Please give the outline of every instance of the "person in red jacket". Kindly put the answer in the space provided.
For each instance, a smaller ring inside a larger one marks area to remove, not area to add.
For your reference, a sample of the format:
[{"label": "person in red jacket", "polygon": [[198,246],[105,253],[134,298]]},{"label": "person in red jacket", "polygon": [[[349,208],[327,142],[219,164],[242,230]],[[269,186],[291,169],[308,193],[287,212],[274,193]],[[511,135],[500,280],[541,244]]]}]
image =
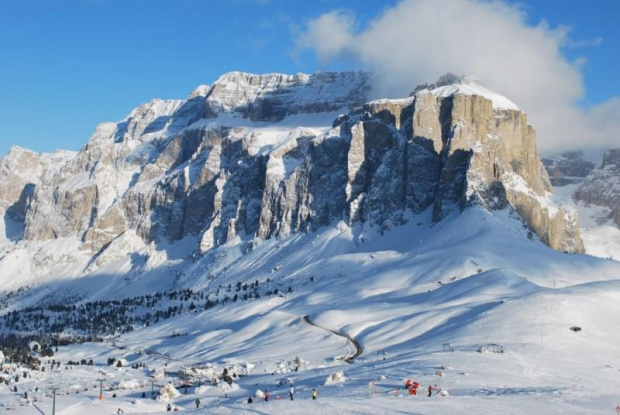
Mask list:
[{"label": "person in red jacket", "polygon": [[406,379],[405,384],[406,385],[404,385],[407,390],[411,389],[411,387],[413,383],[411,379]]},{"label": "person in red jacket", "polygon": [[270,394],[268,390],[265,390],[264,397],[264,398],[266,402],[270,400],[269,399]]}]

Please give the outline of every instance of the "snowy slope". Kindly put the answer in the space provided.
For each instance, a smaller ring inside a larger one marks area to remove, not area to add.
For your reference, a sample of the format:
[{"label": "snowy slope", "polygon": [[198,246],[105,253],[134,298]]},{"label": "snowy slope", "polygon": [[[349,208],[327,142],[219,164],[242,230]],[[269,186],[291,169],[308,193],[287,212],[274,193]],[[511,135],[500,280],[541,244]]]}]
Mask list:
[{"label": "snowy slope", "polygon": [[[230,243],[217,249],[222,266],[219,273],[200,275],[200,260],[184,270],[197,276],[178,280],[183,286],[208,289],[209,285],[254,281],[292,287],[292,292],[217,306],[209,310],[183,314],[115,338],[113,343],[62,347],[58,359],[95,359],[95,367],[41,374],[41,380],[29,387],[59,384],[64,392],[87,387],[83,395],[61,395],[62,414],[107,413],[121,405],[127,413],[150,413],[164,410],[166,404],[138,399],[142,391],[150,392],[150,378],[145,370],[106,368],[107,357],[125,358],[131,363],[143,362],[156,372],[175,372],[185,366],[209,367],[204,373],[219,373],[228,366],[248,375],[237,380],[233,388],[192,389],[172,402],[190,411],[199,396],[210,413],[243,413],[257,410],[263,413],[315,413],[318,406],[333,413],[486,413],[605,414],[616,406],[620,358],[614,345],[620,342],[620,334],[612,328],[620,316],[620,263],[582,255],[562,254],[526,237],[520,222],[507,214],[493,216],[481,210],[472,209],[432,227],[424,214],[384,235],[366,233],[362,244],[355,228],[326,229],[316,235],[298,235],[276,241],[264,241],[244,257],[238,253],[246,248]],[[450,397],[394,396],[407,377],[449,390]],[[319,325],[355,336],[364,351],[353,366],[333,358],[353,352],[351,343],[324,330],[302,323],[304,314]],[[96,401],[97,389],[90,384],[104,373],[105,385],[136,384],[135,388],[115,390],[119,398]],[[118,292],[130,293],[130,285],[124,288],[82,287],[94,298],[118,298]],[[274,399],[287,394],[288,386],[277,386],[282,378],[292,378],[299,394],[294,402]],[[258,388],[272,391],[273,402],[243,403]],[[326,377],[338,369],[345,373],[345,382],[324,386]],[[2,385],[0,403],[7,404],[18,399]],[[155,379],[156,385],[179,381],[174,374]],[[319,402],[308,400],[312,387],[319,389]],[[370,381],[376,381],[376,397],[369,396]],[[493,353],[489,342],[503,347],[504,353]],[[293,371],[296,356],[304,362],[299,371]],[[449,342],[454,351],[445,351],[444,344]],[[570,331],[571,326],[581,326],[581,332]],[[49,409],[49,398],[40,407]],[[15,413],[29,413],[26,408]]]}]

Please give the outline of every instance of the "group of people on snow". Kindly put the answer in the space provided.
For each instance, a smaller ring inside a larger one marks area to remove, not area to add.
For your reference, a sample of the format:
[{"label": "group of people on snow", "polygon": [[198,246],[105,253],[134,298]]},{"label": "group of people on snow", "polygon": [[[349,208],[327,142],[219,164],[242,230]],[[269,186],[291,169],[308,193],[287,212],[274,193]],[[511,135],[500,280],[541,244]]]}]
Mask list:
[{"label": "group of people on snow", "polygon": [[[418,391],[421,387],[421,383],[407,378],[404,385],[410,396],[411,395],[417,395]],[[442,390],[436,385],[428,385],[427,390],[427,396],[430,398],[435,390],[438,395]],[[295,387],[291,385],[288,392],[290,401],[293,401],[295,396]],[[312,388],[311,395],[312,400],[316,400],[318,397],[318,392],[316,388]],[[269,390],[265,390],[263,397],[264,401],[268,402],[270,398],[270,394]],[[178,411],[178,407],[174,407],[170,404],[168,404],[166,410],[169,411]],[[195,401],[196,408],[200,407],[201,402],[198,397]],[[250,404],[254,402],[254,398],[251,396],[247,399],[247,403]],[[120,407],[118,413],[122,413]]]},{"label": "group of people on snow", "polygon": [[[417,392],[421,385],[416,381],[412,381],[412,380],[408,378],[405,382],[405,387],[408,391],[409,395],[417,395]],[[436,384],[434,385],[429,385],[427,389],[428,393],[428,397],[432,396],[433,391],[437,391],[438,394],[440,390],[440,389]]]},{"label": "group of people on snow", "polygon": [[[289,398],[292,402],[294,399],[295,393],[295,389],[293,385],[291,385],[289,389]],[[270,394],[269,390],[265,390],[263,397],[265,402],[269,402]],[[313,388],[311,394],[312,400],[316,400],[318,396],[318,392],[317,392],[316,388]],[[248,405],[254,402],[254,400],[252,396],[250,396],[247,401]]]}]

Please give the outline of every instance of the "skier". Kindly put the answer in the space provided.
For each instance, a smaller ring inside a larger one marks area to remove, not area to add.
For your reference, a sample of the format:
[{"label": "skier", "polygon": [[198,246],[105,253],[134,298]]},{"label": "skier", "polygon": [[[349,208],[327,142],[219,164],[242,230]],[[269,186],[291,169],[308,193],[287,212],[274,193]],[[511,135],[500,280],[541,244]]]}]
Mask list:
[{"label": "skier", "polygon": [[294,387],[295,386],[291,385],[289,391],[289,396],[291,401],[294,400]]},{"label": "skier", "polygon": [[269,398],[270,394],[268,390],[265,390],[264,397],[265,401],[268,402],[269,400]]},{"label": "skier", "polygon": [[250,396],[247,401],[248,405],[249,404],[253,403],[253,400],[251,396]]},{"label": "skier", "polygon": [[312,400],[316,400],[316,399],[318,395],[317,391],[314,387],[312,390]]},{"label": "skier", "polygon": [[199,408],[200,404],[201,403],[199,398],[198,398],[195,400],[196,408]]},{"label": "skier", "polygon": [[166,410],[168,411],[172,411],[172,407],[170,403],[168,403],[167,408]]},{"label": "skier", "polygon": [[117,414],[124,414],[124,411],[120,408],[117,409]]}]

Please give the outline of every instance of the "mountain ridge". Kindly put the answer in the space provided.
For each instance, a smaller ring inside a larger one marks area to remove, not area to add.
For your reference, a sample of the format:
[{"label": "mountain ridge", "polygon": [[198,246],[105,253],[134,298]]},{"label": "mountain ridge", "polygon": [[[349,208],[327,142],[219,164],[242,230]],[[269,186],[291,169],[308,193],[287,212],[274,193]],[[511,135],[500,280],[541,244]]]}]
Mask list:
[{"label": "mountain ridge", "polygon": [[[407,222],[410,217],[431,208],[434,223],[475,203],[489,210],[512,208],[542,241],[560,251],[582,252],[575,212],[555,206],[549,196],[551,188],[535,147],[535,133],[520,110],[496,104],[486,91],[468,81],[464,87],[452,84],[418,90],[413,96],[399,100],[369,100],[370,76],[361,72],[284,75],[280,74],[256,75],[233,71],[220,77],[212,86],[198,86],[186,100],[153,100],[134,109],[120,122],[100,124],[87,144],[78,153],[59,153],[54,157],[19,151],[0,160],[0,175],[5,183],[13,183],[1,202],[4,229],[21,227],[22,233],[11,231],[12,243],[28,244],[72,237],[83,254],[99,259],[115,240],[122,245],[130,230],[146,244],[197,238],[196,246],[191,250],[201,255],[240,236],[251,246],[254,239],[280,238],[300,232],[310,232],[342,221],[349,227],[360,223],[367,231],[376,226],[382,233]],[[18,153],[29,159],[21,164],[25,174],[21,181],[11,180],[16,172],[10,166]],[[40,157],[47,160],[45,173],[31,175],[41,167]]]}]

